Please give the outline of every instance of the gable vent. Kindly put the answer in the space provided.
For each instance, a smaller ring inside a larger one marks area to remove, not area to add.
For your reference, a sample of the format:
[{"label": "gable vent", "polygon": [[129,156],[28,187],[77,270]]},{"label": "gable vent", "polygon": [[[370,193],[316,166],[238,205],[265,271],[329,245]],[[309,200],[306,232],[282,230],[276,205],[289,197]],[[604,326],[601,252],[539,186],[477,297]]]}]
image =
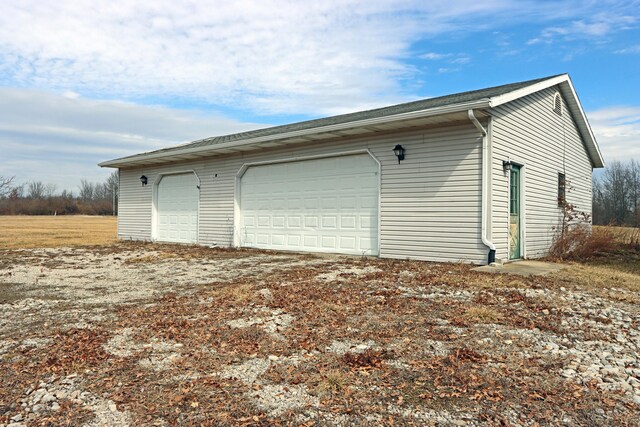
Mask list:
[{"label": "gable vent", "polygon": [[562,114],[562,100],[560,94],[556,92],[553,99],[553,110],[557,115],[561,116]]}]

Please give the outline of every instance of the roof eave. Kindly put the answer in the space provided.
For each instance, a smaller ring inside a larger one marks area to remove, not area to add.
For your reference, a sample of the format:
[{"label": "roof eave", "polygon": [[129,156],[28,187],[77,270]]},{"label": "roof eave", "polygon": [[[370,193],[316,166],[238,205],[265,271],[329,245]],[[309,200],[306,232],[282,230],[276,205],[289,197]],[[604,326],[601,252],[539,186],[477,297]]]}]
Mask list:
[{"label": "roof eave", "polygon": [[217,152],[237,147],[270,141],[291,139],[331,132],[415,119],[443,115],[465,111],[469,109],[478,109],[491,107],[489,98],[475,101],[398,114],[343,123],[296,131],[239,140],[230,142],[204,146],[188,148],[166,152],[142,154],[120,158],[99,163],[99,167],[108,167],[117,168],[136,165],[152,160],[169,159],[176,156],[198,154],[202,156],[209,154],[213,155]]}]

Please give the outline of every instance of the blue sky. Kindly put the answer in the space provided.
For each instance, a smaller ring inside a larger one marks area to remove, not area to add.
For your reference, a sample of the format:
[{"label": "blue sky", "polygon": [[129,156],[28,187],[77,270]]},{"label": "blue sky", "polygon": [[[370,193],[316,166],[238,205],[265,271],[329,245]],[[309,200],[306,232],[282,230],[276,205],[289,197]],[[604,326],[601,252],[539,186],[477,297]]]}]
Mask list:
[{"label": "blue sky", "polygon": [[207,137],[353,111],[568,72],[572,78],[607,162],[640,157],[640,1],[481,1],[433,0],[289,2],[277,0],[220,2],[161,0],[152,2],[59,0],[55,2],[5,0],[0,3],[0,175],[15,175],[17,182],[39,180],[75,191],[81,178],[101,182],[111,171],[98,168],[97,162]]}]

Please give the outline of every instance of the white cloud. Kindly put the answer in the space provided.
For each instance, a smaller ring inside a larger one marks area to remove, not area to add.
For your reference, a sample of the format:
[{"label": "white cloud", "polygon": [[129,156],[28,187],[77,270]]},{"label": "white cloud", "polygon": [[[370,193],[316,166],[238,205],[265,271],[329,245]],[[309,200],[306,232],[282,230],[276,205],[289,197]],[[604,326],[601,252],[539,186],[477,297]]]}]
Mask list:
[{"label": "white cloud", "polygon": [[432,52],[431,52],[420,55],[419,57],[423,59],[432,60],[438,60],[449,57],[452,55],[450,54],[444,54]]},{"label": "white cloud", "polygon": [[471,58],[465,54],[457,53],[443,53],[430,52],[418,56],[421,57],[420,58],[436,62],[437,61],[447,66],[440,66],[436,71],[441,74],[445,73],[449,73],[461,71],[460,66],[465,65],[471,62]]},{"label": "white cloud", "polygon": [[598,13],[592,16],[587,20],[583,19],[544,28],[539,36],[531,39],[526,43],[529,45],[544,43],[550,44],[556,42],[559,38],[563,40],[590,39],[600,39],[614,33],[626,30],[632,29],[638,20],[634,16],[622,13]]},{"label": "white cloud", "polygon": [[[0,81],[13,86],[78,93],[84,96],[147,102],[156,98],[168,102],[200,102],[210,105],[222,105],[269,114],[286,113],[321,115],[355,110],[359,105],[382,105],[397,102],[415,94],[406,92],[401,83],[417,73],[406,61],[415,42],[450,33],[472,33],[501,25],[573,17],[589,10],[576,0],[542,3],[533,0],[514,2],[491,0],[470,3],[465,0],[326,0],[315,2],[276,0],[199,1],[161,0],[147,1],[113,0],[107,2],[84,0],[4,0],[0,4]],[[586,27],[583,31],[598,33],[598,28]]]},{"label": "white cloud", "polygon": [[97,168],[98,162],[114,158],[157,149],[205,137],[233,133],[260,127],[254,123],[244,123],[226,118],[220,115],[158,107],[141,106],[125,102],[89,100],[37,91],[5,88],[0,90],[0,175],[16,176],[16,181],[37,180],[56,184],[58,188],[75,189],[81,178],[103,180],[111,170]]},{"label": "white cloud", "polygon": [[605,161],[618,160],[624,161],[633,158],[640,159],[640,107],[630,107],[612,107],[596,110],[588,113],[587,115],[598,142]]},{"label": "white cloud", "polygon": [[617,50],[613,53],[620,54],[633,54],[640,53],[640,44],[636,44],[638,45],[629,46],[629,47]]}]

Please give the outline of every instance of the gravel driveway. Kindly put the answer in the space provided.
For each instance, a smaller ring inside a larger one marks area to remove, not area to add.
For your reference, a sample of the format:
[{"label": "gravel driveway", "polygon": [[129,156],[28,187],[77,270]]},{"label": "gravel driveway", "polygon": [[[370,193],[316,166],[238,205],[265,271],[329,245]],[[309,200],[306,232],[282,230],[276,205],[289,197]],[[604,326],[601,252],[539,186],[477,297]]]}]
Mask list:
[{"label": "gravel driveway", "polygon": [[67,249],[3,250],[0,257],[0,426],[55,425],[115,426],[233,425],[638,425],[640,406],[640,300],[637,290],[615,283],[609,288],[595,290],[570,268],[547,277],[496,276],[471,271],[469,266],[334,256],[303,255],[124,242],[113,246]]}]

